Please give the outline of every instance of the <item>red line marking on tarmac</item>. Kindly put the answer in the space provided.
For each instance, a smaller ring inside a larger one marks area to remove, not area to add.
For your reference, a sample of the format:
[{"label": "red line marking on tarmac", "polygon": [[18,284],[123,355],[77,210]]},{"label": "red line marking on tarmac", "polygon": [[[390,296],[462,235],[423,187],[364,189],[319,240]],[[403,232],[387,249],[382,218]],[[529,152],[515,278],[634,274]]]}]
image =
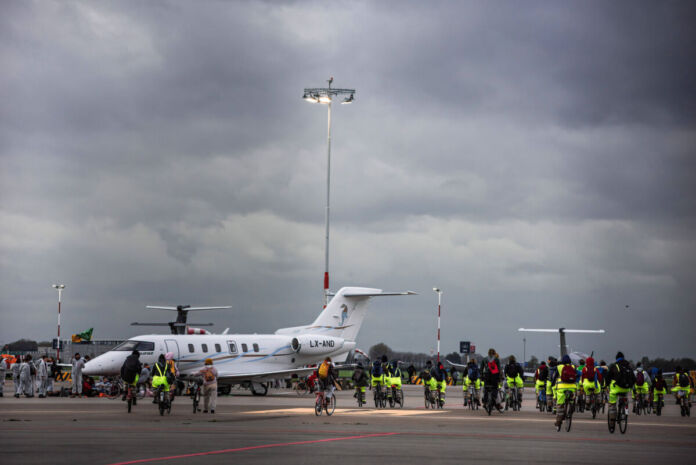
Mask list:
[{"label": "red line marking on tarmac", "polygon": [[401,433],[395,432],[383,433],[369,434],[353,436],[303,441],[269,444],[231,449],[195,453],[172,456],[143,459],[113,463],[108,465],[127,465],[157,461],[170,460],[193,457],[210,455],[214,455],[237,452],[260,449],[281,447],[319,443],[368,438],[375,437],[381,437],[397,435]]}]

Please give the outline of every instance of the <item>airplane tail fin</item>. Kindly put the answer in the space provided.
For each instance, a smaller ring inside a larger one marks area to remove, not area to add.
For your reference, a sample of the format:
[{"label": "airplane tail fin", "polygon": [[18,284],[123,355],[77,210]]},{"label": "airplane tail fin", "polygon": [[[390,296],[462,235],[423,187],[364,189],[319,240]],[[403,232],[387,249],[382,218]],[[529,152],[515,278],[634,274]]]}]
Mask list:
[{"label": "airplane tail fin", "polygon": [[311,325],[278,329],[275,334],[298,334],[315,333],[330,336],[340,337],[347,341],[355,341],[365,316],[369,299],[376,296],[411,295],[416,293],[410,292],[386,293],[379,289],[352,287],[345,287],[340,289],[326,307],[318,316]]}]

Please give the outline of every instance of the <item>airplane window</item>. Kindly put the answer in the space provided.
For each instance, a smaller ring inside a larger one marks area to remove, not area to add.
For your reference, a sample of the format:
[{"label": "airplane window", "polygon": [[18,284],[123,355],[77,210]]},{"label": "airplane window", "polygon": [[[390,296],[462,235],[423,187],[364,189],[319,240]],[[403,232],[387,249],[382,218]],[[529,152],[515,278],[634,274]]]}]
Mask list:
[{"label": "airplane window", "polygon": [[247,344],[243,343],[242,346],[242,351],[246,353],[247,351],[248,353],[248,349]]},{"label": "airplane window", "polygon": [[137,347],[136,345],[136,350],[141,351],[154,351],[155,347],[155,346],[154,342],[150,342],[144,341],[146,342],[138,342]]},{"label": "airplane window", "polygon": [[259,352],[259,347],[257,343],[254,343],[253,346],[254,352]]},{"label": "airplane window", "polygon": [[193,344],[188,344],[188,349],[190,353],[193,353],[195,351],[194,346]]},{"label": "airplane window", "polygon": [[202,351],[205,353],[209,352],[208,351],[208,349],[207,344],[202,344],[201,347],[202,347]]},{"label": "airplane window", "polygon": [[215,346],[215,351],[217,352],[221,352],[221,345],[216,343]]},{"label": "airplane window", "polygon": [[128,340],[119,345],[112,349],[114,351],[131,351],[135,350],[144,351],[154,351],[155,345],[153,342],[142,341]]},{"label": "airplane window", "polygon": [[235,353],[237,352],[237,348],[235,343],[233,342],[228,342],[229,350],[230,353]]}]

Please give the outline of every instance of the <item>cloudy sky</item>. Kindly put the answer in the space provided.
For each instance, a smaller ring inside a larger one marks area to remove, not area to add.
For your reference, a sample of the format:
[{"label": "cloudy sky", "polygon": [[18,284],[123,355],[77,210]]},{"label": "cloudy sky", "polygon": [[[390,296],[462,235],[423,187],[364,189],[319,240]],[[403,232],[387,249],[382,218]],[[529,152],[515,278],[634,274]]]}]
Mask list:
[{"label": "cloudy sky", "polygon": [[[331,75],[336,87],[356,88],[355,104],[333,107],[331,284],[418,291],[419,296],[374,301],[357,342],[365,349],[381,340],[397,350],[429,351],[435,348],[437,285],[443,289],[442,352],[455,351],[460,340],[522,356],[522,327],[605,328],[606,336],[568,336],[570,348],[612,357],[618,348],[630,356],[696,356],[696,48],[696,9],[691,2],[223,2],[63,2],[3,1],[0,33],[0,342],[25,337],[46,340],[55,337],[57,296],[50,284],[65,282],[62,335],[95,327],[95,338],[123,338],[142,333],[131,321],[167,321],[170,313],[144,310],[147,304],[234,305],[233,311],[197,315],[189,320],[216,323],[216,330],[259,333],[311,322],[321,308],[323,283],[326,170],[326,107],[302,101],[302,88],[324,86]],[[558,352],[556,335],[527,335],[527,355],[544,356]]]}]

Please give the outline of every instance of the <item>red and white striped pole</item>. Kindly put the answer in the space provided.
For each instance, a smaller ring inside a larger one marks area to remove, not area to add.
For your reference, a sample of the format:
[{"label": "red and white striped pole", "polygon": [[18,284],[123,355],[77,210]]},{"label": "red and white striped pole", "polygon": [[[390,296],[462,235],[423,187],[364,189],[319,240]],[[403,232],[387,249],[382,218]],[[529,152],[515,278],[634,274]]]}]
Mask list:
[{"label": "red and white striped pole", "polygon": [[58,290],[58,314],[57,337],[57,350],[56,359],[59,364],[60,362],[60,330],[61,314],[61,310],[62,292],[66,285],[60,284],[55,284],[51,286]]},{"label": "red and white striped pole", "polygon": [[441,326],[440,324],[441,318],[441,297],[442,291],[438,288],[432,288],[438,295],[438,313],[437,336],[437,361],[439,365],[440,359],[440,330]]}]

